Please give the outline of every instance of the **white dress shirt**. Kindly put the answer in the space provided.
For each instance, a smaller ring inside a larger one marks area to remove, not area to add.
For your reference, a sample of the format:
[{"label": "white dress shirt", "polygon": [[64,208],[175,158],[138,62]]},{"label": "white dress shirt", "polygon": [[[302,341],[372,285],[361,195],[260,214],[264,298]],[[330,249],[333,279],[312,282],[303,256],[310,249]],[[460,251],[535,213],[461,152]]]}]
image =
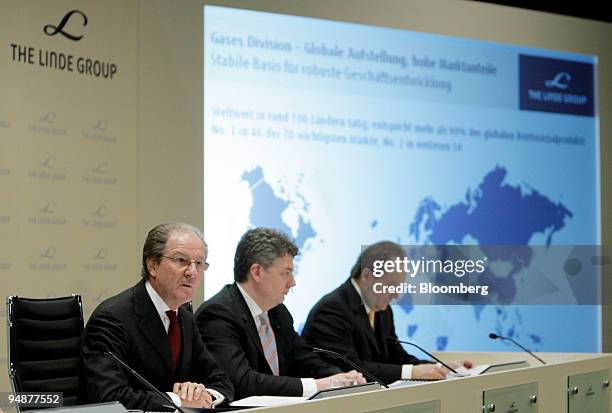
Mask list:
[{"label": "white dress shirt", "polygon": [[[237,282],[237,286],[242,295],[245,300],[247,305],[254,320],[258,332],[261,326],[261,322],[259,316],[263,311],[241,286]],[[300,378],[303,388],[303,397],[308,397],[313,394],[317,392],[316,382],[314,378]]]}]

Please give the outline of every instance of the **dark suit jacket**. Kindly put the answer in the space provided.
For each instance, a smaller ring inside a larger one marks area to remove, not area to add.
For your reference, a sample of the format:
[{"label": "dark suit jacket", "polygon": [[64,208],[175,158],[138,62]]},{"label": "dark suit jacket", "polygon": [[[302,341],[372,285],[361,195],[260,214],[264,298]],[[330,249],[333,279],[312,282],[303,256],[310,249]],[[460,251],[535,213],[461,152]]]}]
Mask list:
[{"label": "dark suit jacket", "polygon": [[303,391],[300,377],[320,378],[339,373],[339,369],[329,364],[309,350],[301,338],[294,330],[292,317],[286,307],[282,304],[268,311],[268,314],[276,339],[280,376],[274,376],[265,358],[256,326],[250,311],[236,284],[224,286],[221,291],[201,305],[196,314],[197,324],[206,346],[215,357],[222,368],[226,371],[235,387],[237,399],[255,395],[268,395],[301,396]]},{"label": "dark suit jacket", "polygon": [[93,403],[119,400],[127,409],[139,409],[152,411],[167,410],[161,406],[169,404],[138,381],[109,357],[100,353],[107,350],[111,351],[163,392],[172,391],[173,383],[188,381],[199,382],[222,393],[226,398],[231,400],[233,396],[233,387],[227,376],[219,369],[217,364],[204,345],[197,330],[193,315],[183,308],[179,309],[178,316],[181,333],[181,352],[176,373],[172,369],[171,354],[166,331],[153,303],[146,290],[144,280],[133,287],[103,302],[95,309],[86,326],[81,353],[81,388],[86,391],[81,393],[80,401]]},{"label": "dark suit jacket", "polygon": [[[359,295],[349,279],[335,290],[325,296],[311,309],[303,330],[302,336],[307,343],[319,347],[339,352],[355,363],[388,384],[401,378],[401,369],[403,364],[416,364],[429,363],[429,361],[419,360],[405,351],[400,344],[387,337],[397,338],[394,325],[392,310],[390,306],[384,311],[375,312],[375,331],[371,327],[364,306]],[[329,359],[329,361],[345,368],[343,361]]]}]

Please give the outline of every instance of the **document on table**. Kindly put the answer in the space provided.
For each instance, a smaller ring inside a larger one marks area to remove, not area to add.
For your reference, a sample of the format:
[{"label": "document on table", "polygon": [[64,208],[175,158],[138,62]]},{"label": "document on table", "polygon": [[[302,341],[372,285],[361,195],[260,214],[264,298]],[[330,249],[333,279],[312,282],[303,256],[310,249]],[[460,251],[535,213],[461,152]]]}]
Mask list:
[{"label": "document on table", "polygon": [[514,362],[501,363],[488,365],[478,365],[470,369],[467,369],[463,367],[456,369],[458,374],[462,376],[474,376],[482,374],[491,373],[509,370],[520,368],[529,367],[529,364],[525,361],[518,361]]},{"label": "document on table", "polygon": [[230,406],[243,407],[269,407],[283,405],[300,403],[305,401],[308,399],[304,397],[274,396],[253,396],[245,398],[230,403]]}]

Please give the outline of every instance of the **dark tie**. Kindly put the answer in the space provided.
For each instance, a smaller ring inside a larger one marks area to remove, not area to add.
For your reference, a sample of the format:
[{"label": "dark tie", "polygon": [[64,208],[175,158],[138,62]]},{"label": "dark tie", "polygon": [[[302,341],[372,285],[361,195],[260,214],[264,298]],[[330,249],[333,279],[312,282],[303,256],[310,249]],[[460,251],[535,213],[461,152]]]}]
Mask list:
[{"label": "dark tie", "polygon": [[170,320],[170,324],[168,330],[168,339],[171,352],[172,364],[174,370],[176,370],[178,362],[180,352],[181,336],[176,312],[171,310],[167,310],[166,314]]}]

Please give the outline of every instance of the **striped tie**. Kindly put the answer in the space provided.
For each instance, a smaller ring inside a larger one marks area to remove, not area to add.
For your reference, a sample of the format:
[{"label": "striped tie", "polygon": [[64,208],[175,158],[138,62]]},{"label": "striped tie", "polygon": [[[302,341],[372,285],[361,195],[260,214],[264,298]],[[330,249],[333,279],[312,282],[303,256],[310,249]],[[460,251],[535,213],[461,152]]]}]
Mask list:
[{"label": "striped tie", "polygon": [[274,334],[270,326],[269,319],[267,313],[264,312],[258,315],[258,317],[260,322],[259,333],[260,338],[265,357],[273,374],[277,376],[279,375],[279,370],[277,350]]}]

